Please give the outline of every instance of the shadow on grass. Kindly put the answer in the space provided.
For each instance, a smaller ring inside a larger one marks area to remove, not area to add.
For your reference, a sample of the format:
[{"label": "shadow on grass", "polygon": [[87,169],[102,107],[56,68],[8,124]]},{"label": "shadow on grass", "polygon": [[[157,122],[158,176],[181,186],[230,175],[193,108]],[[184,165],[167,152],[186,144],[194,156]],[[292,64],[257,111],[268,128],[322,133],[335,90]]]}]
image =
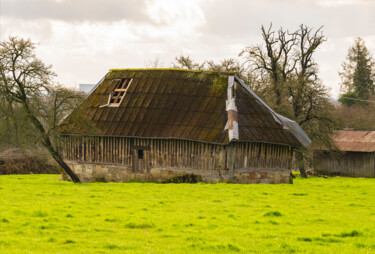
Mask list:
[{"label": "shadow on grass", "polygon": [[125,228],[136,229],[141,229],[154,228],[155,226],[154,224],[150,223],[135,223],[132,222],[125,224]]}]

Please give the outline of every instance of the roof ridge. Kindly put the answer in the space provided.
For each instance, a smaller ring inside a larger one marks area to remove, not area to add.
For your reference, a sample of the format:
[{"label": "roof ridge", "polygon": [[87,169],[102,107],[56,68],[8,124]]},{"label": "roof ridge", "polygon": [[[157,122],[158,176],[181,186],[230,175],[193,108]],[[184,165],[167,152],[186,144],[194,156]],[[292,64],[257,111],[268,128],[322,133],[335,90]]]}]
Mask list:
[{"label": "roof ridge", "polygon": [[199,73],[214,74],[231,75],[235,75],[235,72],[233,71],[219,71],[201,70],[186,69],[174,68],[113,68],[108,70],[111,72],[116,71],[168,71],[181,71]]}]

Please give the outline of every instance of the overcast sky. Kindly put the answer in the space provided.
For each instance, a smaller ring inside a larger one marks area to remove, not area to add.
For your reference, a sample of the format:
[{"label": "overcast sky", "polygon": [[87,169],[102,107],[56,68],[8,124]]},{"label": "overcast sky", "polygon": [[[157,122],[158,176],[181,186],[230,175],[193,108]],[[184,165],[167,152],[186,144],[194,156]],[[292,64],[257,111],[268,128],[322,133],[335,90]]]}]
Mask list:
[{"label": "overcast sky", "polygon": [[262,43],[260,29],[262,24],[268,26],[271,21],[276,29],[280,27],[295,31],[301,23],[314,28],[324,26],[323,30],[328,39],[321,47],[315,58],[320,66],[320,76],[326,86],[330,88],[332,97],[338,97],[340,79],[338,73],[342,62],[345,58],[349,47],[357,37],[362,37],[370,51],[375,55],[375,0],[193,0],[0,0],[0,39],[5,40],[10,35],[29,37],[34,41],[39,43],[37,54],[46,64],[52,64],[58,76],[58,80],[66,85],[78,87],[79,83],[97,83],[110,68],[140,68],[146,66],[146,62],[159,58],[165,67],[169,67],[176,56],[189,55],[197,61],[212,60],[218,61],[225,58],[237,58],[239,53],[244,47]]}]

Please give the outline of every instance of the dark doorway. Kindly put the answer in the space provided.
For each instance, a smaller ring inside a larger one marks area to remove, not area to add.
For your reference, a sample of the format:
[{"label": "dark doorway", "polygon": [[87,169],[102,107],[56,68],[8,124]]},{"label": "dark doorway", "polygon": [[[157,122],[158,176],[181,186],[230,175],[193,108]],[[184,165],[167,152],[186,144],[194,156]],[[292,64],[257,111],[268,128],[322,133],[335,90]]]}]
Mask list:
[{"label": "dark doorway", "polygon": [[149,166],[150,160],[150,146],[148,145],[133,145],[132,148],[133,152],[132,153],[132,171],[136,173],[147,173],[149,172],[150,164]]},{"label": "dark doorway", "polygon": [[143,159],[144,157],[144,150],[140,149],[138,149],[138,159]]}]

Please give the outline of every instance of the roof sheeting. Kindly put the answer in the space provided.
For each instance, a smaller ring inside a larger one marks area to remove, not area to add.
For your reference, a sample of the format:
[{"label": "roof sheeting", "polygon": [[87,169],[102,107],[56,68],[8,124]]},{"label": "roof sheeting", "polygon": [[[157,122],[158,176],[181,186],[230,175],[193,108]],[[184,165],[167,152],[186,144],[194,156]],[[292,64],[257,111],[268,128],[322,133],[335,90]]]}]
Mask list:
[{"label": "roof sheeting", "polygon": [[246,91],[245,87],[239,86],[235,89],[236,105],[238,109],[238,116],[239,134],[240,140],[263,141],[273,142],[277,143],[294,144],[298,143],[298,142],[292,133],[284,129],[282,124],[276,121],[275,120],[272,111],[268,110],[259,100]]},{"label": "roof sheeting", "polygon": [[[226,105],[228,81],[228,76],[234,73],[226,73],[165,69],[124,69],[122,70],[111,70],[103,80],[81,105],[79,117],[84,117],[96,126],[100,135],[107,135],[154,138],[172,138],[196,140],[214,143],[229,143],[228,132],[225,128],[227,121]],[[240,84],[236,89],[236,102],[238,109],[239,137],[240,141],[247,141],[277,143],[298,146],[302,144],[291,130],[287,128],[279,121],[275,120],[275,113],[256,96]],[[110,93],[115,89],[112,79],[129,78],[133,79],[119,107],[106,107]],[[61,133],[88,134],[84,126],[79,124],[78,118],[73,114],[66,119],[67,125],[62,129]]]},{"label": "roof sheeting", "polygon": [[342,151],[363,152],[375,152],[375,131],[348,131],[340,130],[342,131],[338,131],[334,134],[333,139],[335,145],[338,149]]},{"label": "roof sheeting", "polygon": [[246,85],[241,79],[237,78],[236,79],[242,86],[245,89],[260,103],[271,112],[274,118],[279,124],[283,125],[283,128],[290,131],[293,135],[303,146],[307,146],[311,144],[311,140],[310,139],[300,126],[299,126],[297,122],[291,120],[281,115],[276,113],[247,86]]}]

